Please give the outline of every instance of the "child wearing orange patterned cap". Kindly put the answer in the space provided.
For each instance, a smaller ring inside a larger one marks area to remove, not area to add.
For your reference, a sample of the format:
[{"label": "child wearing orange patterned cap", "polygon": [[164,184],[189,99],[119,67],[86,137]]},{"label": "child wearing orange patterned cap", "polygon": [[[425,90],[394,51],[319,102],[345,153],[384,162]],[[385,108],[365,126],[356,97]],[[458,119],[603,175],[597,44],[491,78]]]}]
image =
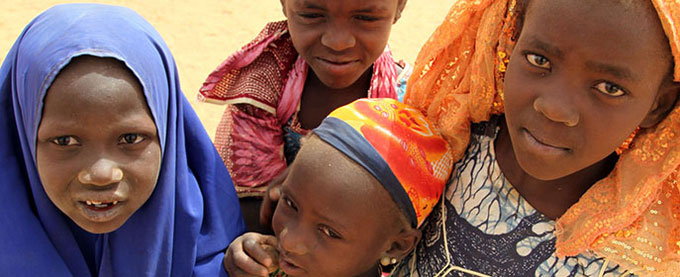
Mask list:
[{"label": "child wearing orange patterned cap", "polygon": [[[342,107],[332,112],[304,143],[281,188],[282,195],[274,214],[273,225],[276,237],[248,233],[236,239],[228,249],[225,266],[232,277],[247,274],[265,276],[269,274],[268,267],[279,270],[290,276],[381,276],[379,263],[385,265],[394,264],[410,252],[421,235],[418,229],[440,198],[453,165],[448,144],[431,126],[422,113],[393,99],[362,99]],[[276,249],[268,253],[267,248]]]},{"label": "child wearing orange patterned cap", "polygon": [[676,103],[680,86],[680,1],[674,0],[480,0],[460,0],[455,3],[446,19],[420,51],[404,102],[422,110],[449,142],[457,162],[443,198],[423,228],[424,238],[413,253],[396,268],[395,275],[424,276],[598,276],[640,275],[645,276],[680,276],[680,188],[677,183],[680,164],[680,109]]}]

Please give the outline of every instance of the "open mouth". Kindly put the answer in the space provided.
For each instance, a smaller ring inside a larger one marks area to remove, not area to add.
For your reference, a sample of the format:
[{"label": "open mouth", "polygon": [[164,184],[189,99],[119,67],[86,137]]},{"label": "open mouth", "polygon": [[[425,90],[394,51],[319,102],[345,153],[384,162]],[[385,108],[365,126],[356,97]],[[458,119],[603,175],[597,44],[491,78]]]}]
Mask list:
[{"label": "open mouth", "polygon": [[90,209],[97,211],[105,211],[110,209],[117,205],[118,205],[119,201],[115,201],[107,202],[91,200],[87,200],[85,201],[81,201],[81,203],[84,203],[87,208]]},{"label": "open mouth", "polygon": [[281,254],[279,258],[279,265],[283,271],[287,274],[292,276],[301,275],[305,273],[305,270],[299,266],[296,262],[292,261],[281,252]]}]

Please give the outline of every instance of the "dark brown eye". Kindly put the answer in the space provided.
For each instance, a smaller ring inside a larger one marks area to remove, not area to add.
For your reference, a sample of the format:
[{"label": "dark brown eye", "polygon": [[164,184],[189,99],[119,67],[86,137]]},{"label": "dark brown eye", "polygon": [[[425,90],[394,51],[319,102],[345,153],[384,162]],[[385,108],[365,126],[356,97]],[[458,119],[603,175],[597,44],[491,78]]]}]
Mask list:
[{"label": "dark brown eye", "polygon": [[140,142],[144,140],[144,138],[143,136],[138,134],[134,134],[130,133],[131,134],[126,134],[122,135],[120,139],[119,138],[119,143],[124,144],[135,144]]},{"label": "dark brown eye", "polygon": [[526,57],[527,61],[531,64],[537,67],[546,69],[550,69],[551,65],[549,60],[543,56],[536,54],[527,54]]},{"label": "dark brown eye", "polygon": [[625,91],[619,86],[610,82],[604,81],[599,83],[594,87],[598,90],[598,91],[606,95],[616,97],[621,96],[625,94]]},{"label": "dark brown eye", "polygon": [[340,239],[342,237],[339,235],[333,230],[330,227],[326,226],[320,226],[319,228],[321,232],[322,232],[327,236],[330,238],[336,239]]},{"label": "dark brown eye", "polygon": [[315,19],[323,17],[323,15],[318,13],[299,13],[298,15],[303,18],[306,19]]},{"label": "dark brown eye", "polygon": [[285,204],[294,210],[298,211],[296,206],[289,198],[285,197],[284,198]]},{"label": "dark brown eye", "polygon": [[60,146],[67,146],[78,145],[79,143],[74,137],[70,136],[61,136],[53,139],[50,141],[53,143]]},{"label": "dark brown eye", "polygon": [[355,18],[361,21],[372,22],[378,21],[380,19],[377,17],[366,15],[357,15]]}]

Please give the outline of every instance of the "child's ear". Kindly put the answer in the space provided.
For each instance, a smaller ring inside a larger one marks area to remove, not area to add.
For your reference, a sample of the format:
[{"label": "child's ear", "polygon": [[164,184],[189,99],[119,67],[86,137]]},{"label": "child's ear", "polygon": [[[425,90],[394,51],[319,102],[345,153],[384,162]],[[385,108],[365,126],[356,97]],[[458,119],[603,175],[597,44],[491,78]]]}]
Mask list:
[{"label": "child's ear", "polygon": [[679,92],[680,94],[680,83],[669,81],[672,83],[668,84],[662,85],[658,93],[658,95],[652,108],[640,125],[640,127],[645,128],[649,128],[655,125],[663,119],[671,110],[675,105],[677,98]]},{"label": "child's ear", "polygon": [[397,22],[400,18],[403,11],[405,7],[407,0],[398,0],[398,2],[397,11],[394,19],[393,24]]},{"label": "child's ear", "polygon": [[413,250],[420,239],[422,234],[420,230],[412,228],[402,230],[399,234],[398,233],[390,248],[386,251],[386,255],[390,258],[396,258],[397,260],[401,260]]}]

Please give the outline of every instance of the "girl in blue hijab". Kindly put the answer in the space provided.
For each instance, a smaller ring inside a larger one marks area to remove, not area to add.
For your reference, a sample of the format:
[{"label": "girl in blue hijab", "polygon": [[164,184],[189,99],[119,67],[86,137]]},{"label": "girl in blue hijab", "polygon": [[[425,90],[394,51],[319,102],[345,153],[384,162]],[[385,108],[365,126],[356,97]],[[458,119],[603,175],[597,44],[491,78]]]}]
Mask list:
[{"label": "girl in blue hijab", "polygon": [[120,7],[91,4],[70,4],[53,7],[37,17],[26,27],[11,49],[0,70],[0,210],[0,272],[9,276],[158,276],[227,275],[222,266],[223,252],[233,239],[245,230],[234,189],[227,171],[198,118],[181,92],[174,61],[168,48],[153,27],[134,11]]}]

